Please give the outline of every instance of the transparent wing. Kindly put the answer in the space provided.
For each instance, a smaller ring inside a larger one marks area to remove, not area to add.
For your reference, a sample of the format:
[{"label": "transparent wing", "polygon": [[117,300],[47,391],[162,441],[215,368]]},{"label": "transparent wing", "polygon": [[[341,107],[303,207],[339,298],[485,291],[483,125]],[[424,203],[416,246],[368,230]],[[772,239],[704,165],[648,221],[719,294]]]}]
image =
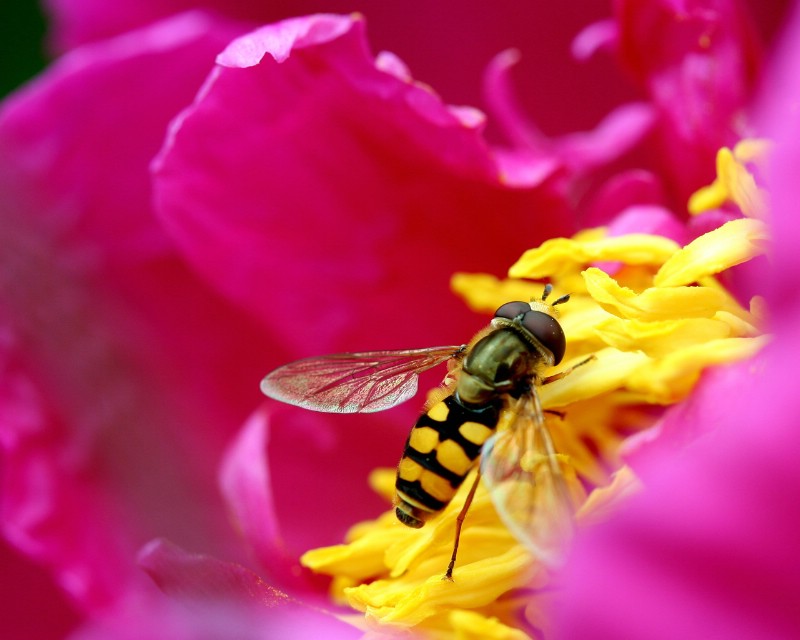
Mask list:
[{"label": "transparent wing", "polygon": [[268,397],[311,410],[336,413],[363,413],[381,411],[397,405],[412,397],[416,393],[418,377],[420,373],[463,353],[465,346],[444,346],[424,349],[337,354],[304,359],[282,366],[268,374],[261,382],[261,390]]},{"label": "transparent wing", "polygon": [[481,472],[499,515],[511,532],[546,564],[558,567],[571,540],[574,530],[574,506],[568,478],[575,480],[574,472],[564,457],[556,454],[535,389],[523,396],[510,408],[512,416],[507,426],[503,427],[484,445],[481,464]]}]

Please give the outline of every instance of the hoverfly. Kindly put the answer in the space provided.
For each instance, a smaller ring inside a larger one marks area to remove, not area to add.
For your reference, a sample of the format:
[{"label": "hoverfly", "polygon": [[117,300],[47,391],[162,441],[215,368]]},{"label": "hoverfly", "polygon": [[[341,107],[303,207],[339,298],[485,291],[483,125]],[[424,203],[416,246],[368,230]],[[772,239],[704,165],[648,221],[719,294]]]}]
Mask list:
[{"label": "hoverfly", "polygon": [[[573,507],[561,462],[556,454],[536,388],[562,378],[587,360],[559,373],[545,377],[544,371],[562,361],[567,343],[554,306],[568,302],[568,294],[548,303],[552,285],[546,285],[540,300],[509,302],[498,308],[489,326],[477,334],[469,344],[421,349],[337,354],[299,360],[272,371],[261,382],[261,391],[271,398],[311,410],[338,413],[365,413],[385,410],[411,398],[416,393],[418,374],[446,361],[450,367],[438,400],[429,403],[411,431],[397,469],[395,510],[398,520],[409,527],[421,528],[426,520],[446,507],[480,456],[481,462],[466,502],[456,521],[455,542],[445,579],[452,580],[461,528],[480,479],[484,478],[498,513],[514,535],[545,561],[551,560],[572,533]],[[510,415],[505,428],[497,429],[502,415]]]}]

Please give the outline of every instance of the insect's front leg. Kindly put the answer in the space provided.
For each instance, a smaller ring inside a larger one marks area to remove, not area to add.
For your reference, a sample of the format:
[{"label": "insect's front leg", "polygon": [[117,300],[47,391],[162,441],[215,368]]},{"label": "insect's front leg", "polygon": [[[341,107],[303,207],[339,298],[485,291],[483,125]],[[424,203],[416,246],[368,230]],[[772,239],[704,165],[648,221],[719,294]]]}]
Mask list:
[{"label": "insect's front leg", "polygon": [[543,385],[551,383],[561,379],[572,373],[576,369],[596,359],[596,356],[593,354],[582,361],[558,373],[542,378],[541,383]]}]

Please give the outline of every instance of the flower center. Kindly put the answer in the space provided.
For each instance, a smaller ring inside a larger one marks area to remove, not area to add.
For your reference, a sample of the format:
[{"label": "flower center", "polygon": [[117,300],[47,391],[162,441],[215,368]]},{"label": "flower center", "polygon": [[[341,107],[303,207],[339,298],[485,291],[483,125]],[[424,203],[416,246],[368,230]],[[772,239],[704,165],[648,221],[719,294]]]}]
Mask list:
[{"label": "flower center", "polygon": [[[508,301],[534,299],[542,290],[541,279],[548,278],[557,292],[571,294],[559,320],[568,341],[563,361],[546,374],[549,378],[591,357],[592,361],[539,389],[548,431],[571,496],[578,506],[575,518],[578,528],[601,519],[637,487],[637,479],[621,458],[621,446],[626,438],[653,425],[667,406],[685,399],[706,368],[751,358],[765,343],[757,298],[746,308],[718,282],[717,275],[764,252],[768,238],[764,221],[767,201],[747,167],[763,149],[763,144],[745,144],[720,152],[717,180],[692,198],[694,212],[731,203],[745,213],[682,247],[669,239],[644,233],[613,237],[603,228],[585,230],[570,238],[556,238],[526,252],[510,269],[504,281],[485,274],[456,274],[451,286],[475,311],[490,313]],[[432,636],[460,633],[465,637],[518,638],[547,634],[546,610],[557,593],[553,567],[523,544],[505,527],[483,482],[478,486],[463,528],[453,583],[441,580],[451,554],[456,520],[472,483],[469,477],[450,504],[421,529],[410,529],[397,522],[392,508],[375,520],[353,526],[344,544],[306,552],[302,564],[332,577],[333,599],[366,613],[367,622],[409,627]],[[394,494],[395,470],[376,470],[370,478],[373,488],[390,502]],[[533,450],[520,453],[518,465],[530,471],[541,467],[540,454]],[[533,491],[526,509],[550,509]],[[510,420],[508,407],[501,412],[500,422]],[[610,264],[609,273],[597,267]]]}]

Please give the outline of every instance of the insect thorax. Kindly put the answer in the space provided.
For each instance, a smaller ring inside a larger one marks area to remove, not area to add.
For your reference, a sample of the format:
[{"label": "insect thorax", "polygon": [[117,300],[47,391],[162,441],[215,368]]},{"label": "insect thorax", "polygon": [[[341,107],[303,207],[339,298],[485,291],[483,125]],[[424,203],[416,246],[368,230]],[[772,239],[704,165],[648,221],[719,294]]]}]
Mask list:
[{"label": "insect thorax", "polygon": [[513,327],[504,327],[496,330],[479,340],[472,348],[464,360],[463,369],[456,390],[459,400],[467,404],[478,405],[486,404],[501,394],[509,393],[514,394],[515,390],[529,386],[532,378],[541,367],[548,365],[544,355],[531,345],[530,341]]}]

